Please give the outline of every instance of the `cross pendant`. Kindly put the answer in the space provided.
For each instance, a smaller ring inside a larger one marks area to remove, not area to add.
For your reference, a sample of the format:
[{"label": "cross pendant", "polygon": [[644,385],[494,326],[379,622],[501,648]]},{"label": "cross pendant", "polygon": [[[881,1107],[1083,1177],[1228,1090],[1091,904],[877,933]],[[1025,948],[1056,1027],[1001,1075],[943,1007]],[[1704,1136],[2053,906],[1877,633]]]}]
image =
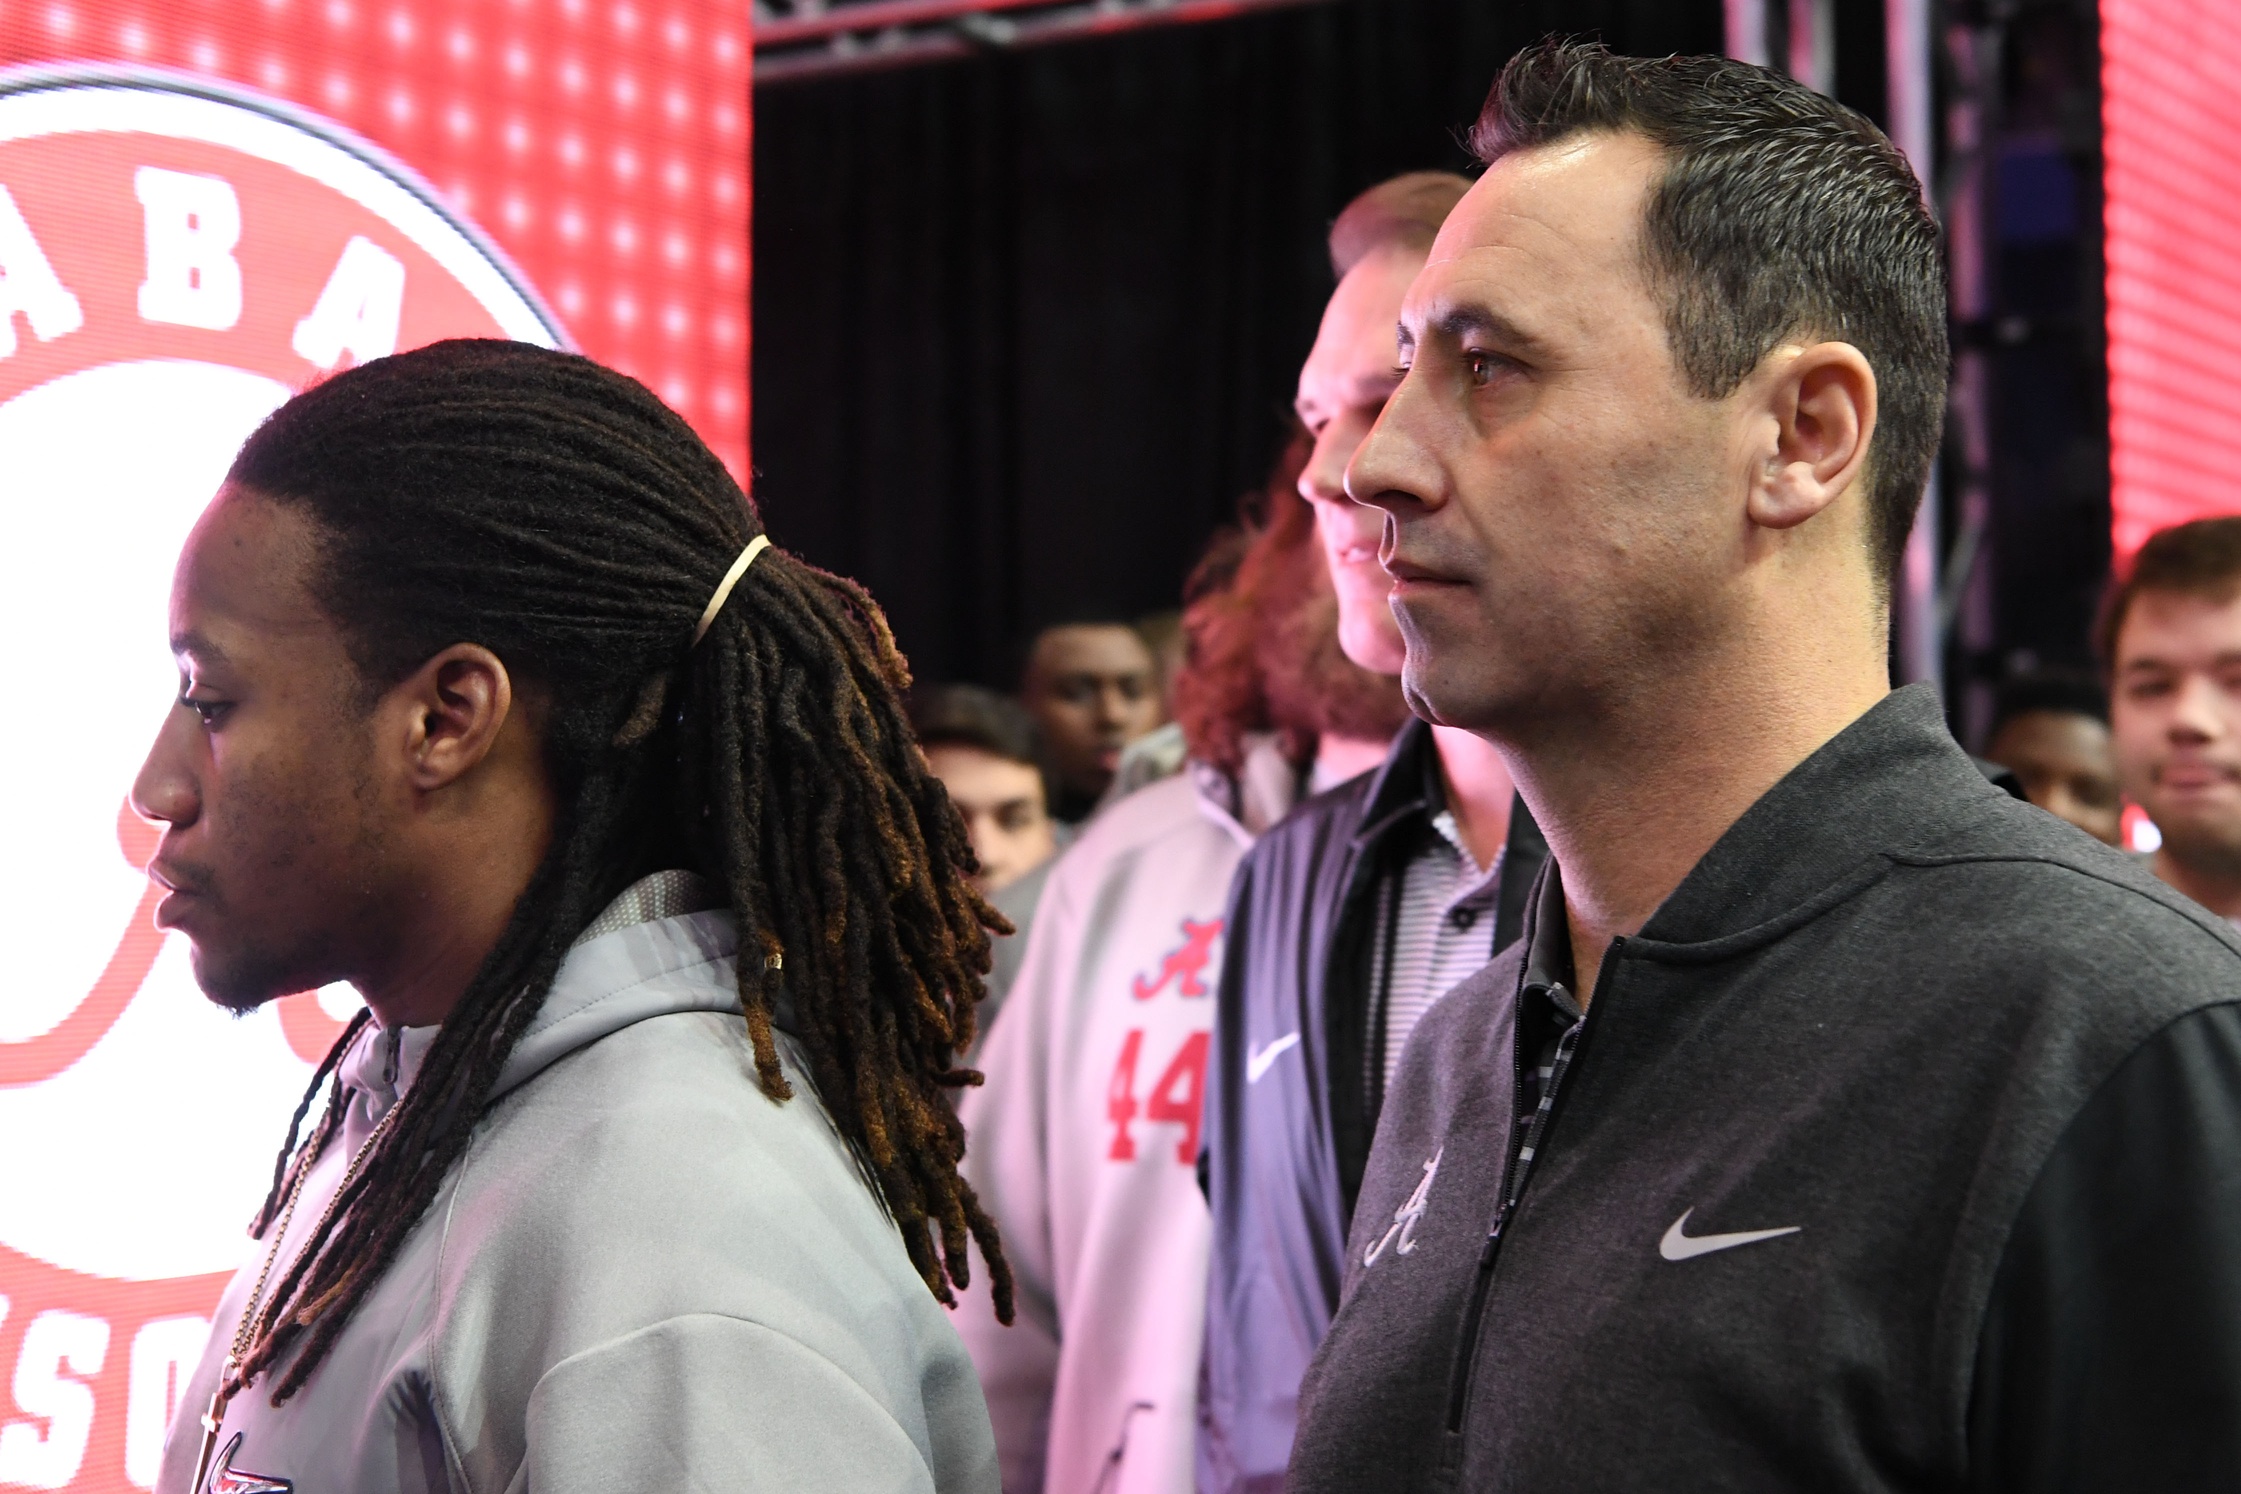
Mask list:
[{"label": "cross pendant", "polygon": [[202,1433],[193,1481],[189,1487],[189,1494],[203,1494],[205,1482],[208,1478],[229,1395],[227,1387],[239,1362],[230,1353],[224,1361],[218,1381],[206,1410],[200,1418]]}]

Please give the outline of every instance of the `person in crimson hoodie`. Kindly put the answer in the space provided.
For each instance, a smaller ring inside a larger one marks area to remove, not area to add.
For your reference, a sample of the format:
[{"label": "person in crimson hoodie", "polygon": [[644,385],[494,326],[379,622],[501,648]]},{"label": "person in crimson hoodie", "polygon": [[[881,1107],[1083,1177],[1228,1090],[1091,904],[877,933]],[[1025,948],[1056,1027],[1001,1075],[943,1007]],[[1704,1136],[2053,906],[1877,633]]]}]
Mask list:
[{"label": "person in crimson hoodie", "polygon": [[981,1296],[969,1296],[958,1322],[988,1395],[1007,1492],[1129,1490],[1184,1494],[1190,1490],[1209,1218],[1196,1178],[1202,1100],[1231,875],[1251,841],[1310,791],[1352,777],[1376,762],[1405,715],[1393,681],[1355,667],[1336,644],[1336,605],[1308,506],[1292,488],[1306,442],[1295,441],[1267,498],[1267,514],[1228,578],[1189,607],[1190,661],[1177,683],[1177,708],[1192,753],[1188,767],[1104,808],[1052,866],[1016,983],[978,1058],[987,1080],[960,1104],[969,1144],[965,1173],[1001,1231],[1016,1280],[1018,1324],[998,1326]]}]

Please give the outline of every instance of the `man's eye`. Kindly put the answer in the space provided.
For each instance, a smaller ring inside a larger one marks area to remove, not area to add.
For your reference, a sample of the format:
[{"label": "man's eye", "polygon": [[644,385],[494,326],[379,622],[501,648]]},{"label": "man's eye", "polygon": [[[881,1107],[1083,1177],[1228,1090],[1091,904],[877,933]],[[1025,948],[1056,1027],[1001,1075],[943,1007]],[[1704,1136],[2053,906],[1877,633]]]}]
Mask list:
[{"label": "man's eye", "polygon": [[180,703],[197,714],[205,726],[215,726],[232,703],[220,700],[183,695],[179,699]]},{"label": "man's eye", "polygon": [[1496,355],[1477,351],[1466,351],[1462,356],[1474,384],[1484,386],[1499,372],[1505,361]]}]

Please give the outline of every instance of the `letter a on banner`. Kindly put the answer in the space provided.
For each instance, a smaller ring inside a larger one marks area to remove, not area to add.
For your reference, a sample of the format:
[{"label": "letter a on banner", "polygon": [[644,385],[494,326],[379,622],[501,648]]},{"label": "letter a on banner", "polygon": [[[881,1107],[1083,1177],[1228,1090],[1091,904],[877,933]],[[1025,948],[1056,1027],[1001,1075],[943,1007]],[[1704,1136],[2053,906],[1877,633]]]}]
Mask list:
[{"label": "letter a on banner", "polygon": [[0,185],[0,359],[12,355],[18,347],[13,319],[16,312],[23,313],[33,333],[42,341],[50,341],[81,328],[85,320],[79,302],[60,281],[6,187]]},{"label": "letter a on banner", "polygon": [[297,353],[322,369],[335,369],[346,353],[356,365],[396,352],[405,286],[405,267],[397,258],[363,236],[354,236],[348,243],[311,312],[296,325],[292,345]]},{"label": "letter a on banner", "polygon": [[225,179],[143,166],[135,172],[135,193],[143,207],[147,273],[138,293],[138,312],[145,321],[219,330],[231,329],[239,320],[243,309],[243,273],[233,251],[242,237],[242,216],[238,195]]}]

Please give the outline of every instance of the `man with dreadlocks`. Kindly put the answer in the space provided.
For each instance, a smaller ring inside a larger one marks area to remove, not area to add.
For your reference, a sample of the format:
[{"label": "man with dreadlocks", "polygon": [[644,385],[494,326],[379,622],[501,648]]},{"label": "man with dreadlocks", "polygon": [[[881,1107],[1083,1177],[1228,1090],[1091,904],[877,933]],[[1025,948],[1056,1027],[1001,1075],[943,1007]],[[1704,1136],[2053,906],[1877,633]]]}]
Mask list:
[{"label": "man with dreadlocks", "polygon": [[580,358],[509,343],[460,341],[365,364],[289,401],[251,437],[181,556],[170,616],[182,687],[133,790],[135,807],[165,828],[150,871],[211,999],[243,1012],[285,993],[348,980],[368,1004],[316,1072],[164,1456],[162,1494],[543,1489],[994,1490],[996,1453],[973,1369],[943,1310],[977,1240],[1001,1304],[1010,1285],[992,1225],[957,1172],[963,1142],[944,1089],[968,1081],[951,1059],[971,1041],[992,913],[971,887],[965,830],[914,746],[899,695],[906,670],[864,593],[769,546],[751,504],[689,427],[638,384]]}]

